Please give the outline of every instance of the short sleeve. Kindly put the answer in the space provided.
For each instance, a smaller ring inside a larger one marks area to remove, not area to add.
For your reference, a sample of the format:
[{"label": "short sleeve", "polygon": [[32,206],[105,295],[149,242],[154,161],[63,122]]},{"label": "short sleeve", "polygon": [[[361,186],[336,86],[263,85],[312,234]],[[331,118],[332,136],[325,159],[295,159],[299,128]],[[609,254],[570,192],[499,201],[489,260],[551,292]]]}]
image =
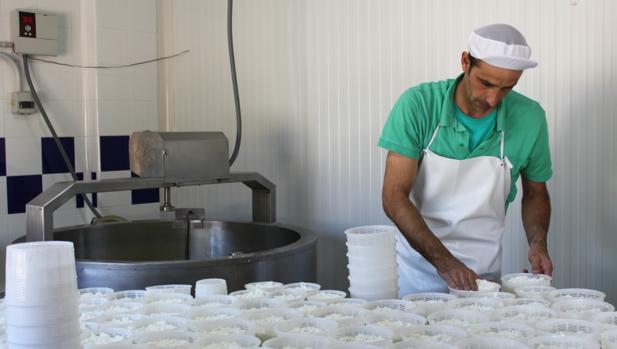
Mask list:
[{"label": "short sleeve", "polygon": [[542,124],[530,153],[526,166],[522,170],[523,173],[528,180],[535,182],[546,182],[552,177],[552,164],[549,143],[548,128],[544,111],[542,110],[541,114],[542,118]]},{"label": "short sleeve", "polygon": [[411,158],[419,159],[422,148],[418,129],[418,111],[416,99],[417,95],[413,88],[403,93],[393,107],[383,128],[378,144],[378,146],[387,150],[392,151]]}]

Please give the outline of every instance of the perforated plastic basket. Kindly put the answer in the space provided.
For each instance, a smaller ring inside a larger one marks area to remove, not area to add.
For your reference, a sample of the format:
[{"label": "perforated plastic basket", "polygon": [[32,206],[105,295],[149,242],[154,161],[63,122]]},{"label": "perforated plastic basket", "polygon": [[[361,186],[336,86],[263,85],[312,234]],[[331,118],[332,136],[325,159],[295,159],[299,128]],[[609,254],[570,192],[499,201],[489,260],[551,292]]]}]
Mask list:
[{"label": "perforated plastic basket", "polygon": [[600,291],[590,289],[572,288],[566,289],[559,289],[552,291],[548,293],[547,297],[552,303],[563,300],[574,299],[590,299],[595,300],[604,301],[606,295]]},{"label": "perforated plastic basket", "polygon": [[504,349],[528,349],[529,347],[522,342],[515,340],[506,338],[490,337],[476,337],[474,338],[469,338],[461,341],[457,343],[457,347],[461,349],[497,349],[495,348]]},{"label": "perforated plastic basket", "polygon": [[364,308],[370,311],[375,312],[411,312],[416,308],[416,304],[411,301],[395,299],[388,299],[384,300],[371,301],[364,305]]},{"label": "perforated plastic basket", "polygon": [[550,319],[541,321],[536,324],[536,328],[539,334],[571,335],[593,339],[597,339],[600,331],[599,325],[589,321],[574,319],[568,319],[559,318],[555,319]]},{"label": "perforated plastic basket", "polygon": [[447,306],[450,309],[457,309],[468,310],[485,313],[491,313],[496,309],[502,307],[502,301],[498,299],[494,298],[473,298],[461,298],[450,301]]},{"label": "perforated plastic basket", "polygon": [[312,335],[299,335],[285,335],[267,340],[263,343],[262,347],[266,348],[279,349],[320,349],[327,348],[332,342],[331,338]]},{"label": "perforated plastic basket", "polygon": [[514,289],[527,286],[551,286],[552,278],[551,276],[542,274],[522,273],[514,273],[510,274],[504,275],[501,279],[504,291],[513,292]]},{"label": "perforated plastic basket", "polygon": [[456,343],[467,336],[467,331],[457,327],[437,324],[437,325],[416,326],[408,327],[399,330],[398,334],[400,335],[403,340],[422,340],[434,342],[442,342],[452,344]]},{"label": "perforated plastic basket", "polygon": [[446,307],[448,302],[458,298],[456,295],[449,294],[443,293],[421,293],[417,294],[411,294],[403,297],[402,299],[414,302],[416,305],[415,311],[425,316],[433,312],[444,310]]},{"label": "perforated plastic basket", "polygon": [[369,344],[379,346],[384,346],[393,342],[394,336],[395,335],[393,331],[387,328],[370,325],[357,325],[340,328],[336,332],[334,337],[338,341],[344,343],[350,343]]},{"label": "perforated plastic basket", "polygon": [[297,318],[277,324],[273,328],[275,333],[277,336],[286,335],[295,335],[299,334],[310,335],[316,335],[330,337],[338,327],[337,321],[320,318],[312,318],[304,317],[302,318]]},{"label": "perforated plastic basket", "polygon": [[520,287],[513,290],[516,295],[521,298],[531,298],[548,299],[547,297],[550,292],[556,290],[556,288],[549,286],[527,286],[523,287]]},{"label": "perforated plastic basket", "polygon": [[436,312],[428,315],[428,319],[429,323],[434,324],[451,325],[449,326],[466,327],[475,324],[489,321],[489,316],[484,313],[466,310],[453,309],[449,309]]},{"label": "perforated plastic basket", "polygon": [[366,246],[394,245],[395,241],[395,237],[396,227],[390,226],[383,226],[376,225],[372,226],[364,226],[347,229],[345,232],[347,239],[347,243],[351,245]]},{"label": "perforated plastic basket", "polygon": [[531,348],[554,349],[600,349],[600,346],[597,340],[594,340],[571,335],[542,335],[529,340],[529,344]]},{"label": "perforated plastic basket", "polygon": [[600,337],[601,339],[602,348],[605,349],[617,349],[617,328],[613,328],[603,332]]},{"label": "perforated plastic basket", "polygon": [[510,306],[498,309],[491,315],[491,318],[496,321],[503,320],[508,320],[528,323],[529,324],[534,324],[539,321],[553,318],[557,315],[555,311],[545,307],[541,307],[530,305],[517,305],[513,306]]},{"label": "perforated plastic basket", "polygon": [[472,334],[482,337],[497,337],[508,338],[520,341],[525,342],[529,339],[534,337],[536,332],[532,327],[521,323],[510,321],[498,321],[496,322],[491,322],[480,324],[470,326],[467,330]]}]

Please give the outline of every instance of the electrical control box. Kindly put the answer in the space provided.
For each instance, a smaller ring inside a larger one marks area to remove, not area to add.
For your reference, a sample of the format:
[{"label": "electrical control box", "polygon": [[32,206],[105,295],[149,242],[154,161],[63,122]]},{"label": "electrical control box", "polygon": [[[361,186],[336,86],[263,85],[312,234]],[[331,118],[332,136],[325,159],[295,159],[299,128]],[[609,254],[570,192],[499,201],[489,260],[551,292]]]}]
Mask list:
[{"label": "electrical control box", "polygon": [[58,56],[58,47],[59,19],[57,15],[29,10],[14,10],[11,14],[11,38],[14,45],[15,52],[19,54],[43,55]]},{"label": "electrical control box", "polygon": [[11,111],[16,114],[25,115],[36,113],[35,103],[31,94],[29,91],[18,91],[20,92],[15,92],[11,94],[10,103],[11,107]]}]

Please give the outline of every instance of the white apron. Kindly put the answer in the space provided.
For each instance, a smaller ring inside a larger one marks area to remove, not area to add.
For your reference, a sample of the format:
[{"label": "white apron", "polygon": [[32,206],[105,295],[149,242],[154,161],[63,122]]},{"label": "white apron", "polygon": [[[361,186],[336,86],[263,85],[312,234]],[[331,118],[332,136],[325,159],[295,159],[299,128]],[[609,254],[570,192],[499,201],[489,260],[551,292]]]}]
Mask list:
[{"label": "white apron", "polygon": [[[424,152],[424,156],[419,168],[411,196],[412,201],[430,229],[453,255],[481,277],[495,280],[499,280],[501,265],[501,242],[505,227],[505,202],[510,189],[511,177],[510,172],[511,164],[504,154],[504,132],[501,131],[500,157],[484,156],[461,160],[445,158],[430,151],[431,146],[439,130],[438,126]],[[397,255],[400,295],[423,292],[448,292],[447,284],[437,273],[436,269],[408,244],[406,239],[398,232]]]}]

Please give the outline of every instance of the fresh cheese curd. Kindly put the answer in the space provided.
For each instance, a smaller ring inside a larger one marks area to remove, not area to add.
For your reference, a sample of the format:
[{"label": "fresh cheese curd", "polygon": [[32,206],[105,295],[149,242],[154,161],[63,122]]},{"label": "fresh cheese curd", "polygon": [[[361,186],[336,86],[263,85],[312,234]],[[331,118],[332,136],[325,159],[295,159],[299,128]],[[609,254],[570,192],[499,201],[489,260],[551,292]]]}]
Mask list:
[{"label": "fresh cheese curd", "polygon": [[231,326],[220,326],[207,330],[202,333],[205,335],[226,335],[239,334],[243,334],[247,331],[239,327]]},{"label": "fresh cheese curd", "polygon": [[448,325],[459,326],[463,326],[470,325],[468,324],[470,323],[460,319],[442,319],[435,322],[443,325]]},{"label": "fresh cheese curd", "polygon": [[485,292],[495,292],[499,290],[501,286],[497,283],[482,279],[477,279],[476,282],[478,289],[478,291]]},{"label": "fresh cheese curd", "polygon": [[376,321],[375,325],[391,328],[397,328],[410,325],[411,324],[400,320],[382,320],[377,322]]},{"label": "fresh cheese curd", "polygon": [[200,315],[193,318],[193,320],[199,321],[206,320],[216,320],[229,319],[234,317],[233,315],[229,314],[210,314],[208,315]]},{"label": "fresh cheese curd", "polygon": [[103,332],[87,332],[82,338],[82,345],[91,344],[106,344],[113,343],[121,341],[125,339],[125,337],[121,335],[116,335]]},{"label": "fresh cheese curd", "polygon": [[255,324],[260,325],[267,325],[277,323],[285,320],[285,317],[281,316],[266,316],[268,317],[254,318],[252,319]]},{"label": "fresh cheese curd", "polygon": [[136,332],[145,331],[161,331],[177,329],[179,327],[177,326],[164,320],[160,320],[134,329]]},{"label": "fresh cheese curd", "polygon": [[360,333],[354,335],[340,336],[338,338],[339,341],[349,343],[369,343],[383,341],[388,339],[382,336]]},{"label": "fresh cheese curd", "polygon": [[323,318],[337,321],[353,319],[353,316],[349,315],[342,314],[338,313],[332,313],[323,317]]},{"label": "fresh cheese curd", "polygon": [[187,340],[181,339],[159,339],[161,340],[151,341],[147,342],[148,347],[161,348],[171,348],[185,346],[190,344],[191,343]]},{"label": "fresh cheese curd", "polygon": [[447,334],[441,333],[437,333],[431,334],[420,332],[415,332],[417,333],[412,333],[408,338],[420,340],[429,340],[433,342],[447,343],[451,343],[455,342],[458,338],[456,338]]},{"label": "fresh cheese curd", "polygon": [[219,342],[206,345],[201,347],[201,349],[239,349],[244,347],[239,344],[235,342],[231,341],[229,342]]},{"label": "fresh cheese curd", "polygon": [[301,327],[296,327],[289,330],[288,333],[293,334],[306,334],[321,335],[325,335],[326,331],[323,329],[313,326],[303,326]]}]

